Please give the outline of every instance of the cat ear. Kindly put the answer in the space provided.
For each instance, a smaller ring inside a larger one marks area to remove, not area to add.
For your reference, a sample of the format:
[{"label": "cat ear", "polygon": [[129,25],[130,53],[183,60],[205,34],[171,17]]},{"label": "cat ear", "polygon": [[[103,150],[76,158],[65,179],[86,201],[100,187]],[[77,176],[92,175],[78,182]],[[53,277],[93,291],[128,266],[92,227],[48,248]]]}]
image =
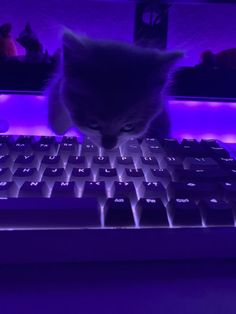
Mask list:
[{"label": "cat ear", "polygon": [[160,52],[157,56],[157,64],[163,71],[168,73],[175,65],[184,55],[184,53],[180,51],[175,51],[171,52]]},{"label": "cat ear", "polygon": [[63,34],[62,42],[63,60],[64,65],[68,67],[69,66],[77,65],[77,67],[80,63],[84,63],[85,59],[87,55],[86,39],[84,39],[80,38],[70,31],[65,31]]}]

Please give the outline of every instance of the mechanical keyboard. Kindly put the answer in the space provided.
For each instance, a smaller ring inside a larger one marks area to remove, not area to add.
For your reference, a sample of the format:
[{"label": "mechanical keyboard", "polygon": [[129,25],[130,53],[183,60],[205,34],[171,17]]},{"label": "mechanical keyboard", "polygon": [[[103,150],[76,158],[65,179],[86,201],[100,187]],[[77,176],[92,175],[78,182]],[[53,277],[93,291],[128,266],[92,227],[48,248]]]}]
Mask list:
[{"label": "mechanical keyboard", "polygon": [[0,135],[0,238],[1,248],[0,263],[31,262],[65,262],[115,260],[143,260],[197,258],[219,258],[236,257],[236,234],[235,230],[236,208],[236,164],[235,153],[231,146],[212,139],[198,141],[194,139],[167,139],[145,138],[142,142],[132,139],[119,148],[112,150],[105,150],[96,146],[87,138],[81,143],[77,137],[70,137],[10,135]]}]

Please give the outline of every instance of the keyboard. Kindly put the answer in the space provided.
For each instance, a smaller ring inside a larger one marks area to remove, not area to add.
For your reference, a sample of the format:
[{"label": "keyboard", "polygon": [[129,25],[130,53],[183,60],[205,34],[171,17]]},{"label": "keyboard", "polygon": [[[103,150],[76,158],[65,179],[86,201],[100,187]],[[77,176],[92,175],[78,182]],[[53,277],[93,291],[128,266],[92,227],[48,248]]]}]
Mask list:
[{"label": "keyboard", "polygon": [[86,138],[81,143],[77,137],[70,137],[11,135],[0,135],[0,236],[1,250],[0,263],[101,261],[128,260],[146,260],[200,258],[227,258],[236,257],[236,233],[235,229],[236,203],[236,171],[235,146],[222,143],[213,139],[198,141],[194,139],[167,139],[145,138],[142,142],[132,139],[119,148],[112,150],[103,150]]}]

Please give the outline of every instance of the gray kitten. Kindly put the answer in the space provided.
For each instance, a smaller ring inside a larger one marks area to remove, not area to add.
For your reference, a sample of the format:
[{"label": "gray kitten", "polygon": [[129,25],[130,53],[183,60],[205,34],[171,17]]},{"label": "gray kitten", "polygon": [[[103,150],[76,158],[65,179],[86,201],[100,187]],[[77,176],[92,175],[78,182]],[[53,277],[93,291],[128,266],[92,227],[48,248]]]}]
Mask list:
[{"label": "gray kitten", "polygon": [[139,138],[145,135],[168,137],[169,129],[168,115],[165,106],[165,99],[164,92],[170,71],[178,59],[183,55],[179,52],[161,52],[157,50],[141,48],[122,43],[102,41],[94,41],[87,38],[80,38],[70,32],[64,32],[60,64],[54,78],[51,82],[48,89],[49,123],[53,131],[62,136],[70,127],[75,126],[97,144],[105,148],[110,149],[120,145],[130,138]]}]

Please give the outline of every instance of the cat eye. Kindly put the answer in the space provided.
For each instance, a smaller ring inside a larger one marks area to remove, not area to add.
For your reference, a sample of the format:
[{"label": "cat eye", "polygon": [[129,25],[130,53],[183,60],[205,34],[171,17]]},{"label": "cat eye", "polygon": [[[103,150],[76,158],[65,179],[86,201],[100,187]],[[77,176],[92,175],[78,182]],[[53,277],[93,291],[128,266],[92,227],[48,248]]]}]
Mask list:
[{"label": "cat eye", "polygon": [[126,125],[122,127],[121,131],[124,132],[131,132],[134,128],[134,124],[126,124]]},{"label": "cat eye", "polygon": [[99,130],[100,128],[99,124],[98,123],[96,120],[91,120],[90,122],[89,120],[88,127],[95,130]]}]

